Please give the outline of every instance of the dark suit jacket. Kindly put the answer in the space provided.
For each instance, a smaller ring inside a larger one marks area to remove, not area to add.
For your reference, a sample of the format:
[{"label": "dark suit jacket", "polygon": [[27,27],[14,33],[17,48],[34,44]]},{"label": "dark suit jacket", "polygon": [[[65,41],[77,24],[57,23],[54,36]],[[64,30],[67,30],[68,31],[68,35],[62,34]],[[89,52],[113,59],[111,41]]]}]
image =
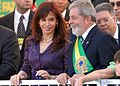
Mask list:
[{"label": "dark suit jacket", "polygon": [[120,48],[120,25],[118,25],[118,40],[119,50]]},{"label": "dark suit jacket", "polygon": [[[104,31],[103,31],[96,26],[92,28],[85,40],[83,44],[83,47],[86,55],[94,69],[95,70],[106,68],[109,64],[110,61],[113,61],[113,58],[115,53],[118,49],[118,46],[116,40],[109,34]],[[68,61],[68,75],[73,76],[71,75],[75,74],[73,66],[73,57],[72,59],[73,47],[75,42],[71,45]]]},{"label": "dark suit jacket", "polygon": [[[34,16],[34,11],[31,10],[30,12],[28,26],[27,24],[27,29],[25,33],[25,36],[22,48],[20,52],[21,57],[20,64],[20,69],[23,63],[24,55],[24,53],[25,41],[28,36],[31,35],[32,32],[30,27],[32,22],[33,14]],[[14,31],[14,10],[13,12],[1,18],[0,19],[0,25],[2,25],[9,28]]]},{"label": "dark suit jacket", "polygon": [[14,32],[11,30],[7,28],[0,25],[0,80],[10,79],[10,77],[18,72],[18,68],[19,66],[18,64],[20,60],[20,55],[18,42],[15,32]]},{"label": "dark suit jacket", "polygon": [[105,2],[109,3],[109,0],[92,0],[92,2],[95,8],[98,4],[100,4]]}]

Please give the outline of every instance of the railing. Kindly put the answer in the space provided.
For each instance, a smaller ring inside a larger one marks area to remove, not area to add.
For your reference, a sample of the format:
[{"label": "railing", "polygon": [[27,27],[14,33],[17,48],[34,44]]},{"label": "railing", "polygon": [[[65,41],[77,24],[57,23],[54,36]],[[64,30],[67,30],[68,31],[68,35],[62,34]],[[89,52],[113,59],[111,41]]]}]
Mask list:
[{"label": "railing", "polygon": [[120,86],[120,79],[102,79],[100,80],[101,82],[101,86],[105,86],[110,85]]},{"label": "railing", "polygon": [[[18,86],[23,85],[30,85],[28,86],[35,85],[39,85],[37,86],[44,85],[49,85],[47,86],[55,85],[59,86],[60,84],[55,80],[21,80],[20,83],[20,85]],[[109,83],[109,85],[113,85],[114,84],[116,86],[118,86],[120,83],[120,79],[100,79],[100,80],[83,83],[86,84],[88,86],[90,85],[88,84],[96,84],[96,86],[107,86]],[[11,86],[12,85],[9,80],[0,80],[0,86],[3,85],[7,85]],[[70,81],[68,81],[67,86],[70,86]]]}]

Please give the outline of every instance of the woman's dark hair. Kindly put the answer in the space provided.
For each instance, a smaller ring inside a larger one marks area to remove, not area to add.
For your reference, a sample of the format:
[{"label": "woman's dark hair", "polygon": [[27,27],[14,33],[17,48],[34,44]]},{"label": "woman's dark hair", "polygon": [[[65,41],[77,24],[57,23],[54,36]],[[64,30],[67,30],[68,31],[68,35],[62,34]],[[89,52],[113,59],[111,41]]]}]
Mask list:
[{"label": "woman's dark hair", "polygon": [[116,52],[114,56],[114,61],[116,62],[117,60],[120,64],[120,50]]},{"label": "woman's dark hair", "polygon": [[35,42],[39,42],[42,38],[41,39],[42,35],[42,31],[39,25],[39,22],[41,18],[45,18],[50,12],[54,13],[56,16],[56,20],[57,18],[58,23],[55,28],[55,30],[53,38],[53,43],[51,51],[53,52],[60,49],[60,48],[64,46],[66,41],[68,40],[69,34],[68,30],[69,28],[68,24],[67,24],[63,18],[61,13],[54,2],[50,2],[46,1],[42,3],[41,3],[37,9],[36,13],[34,15],[32,22],[32,37],[36,38],[35,39]]}]

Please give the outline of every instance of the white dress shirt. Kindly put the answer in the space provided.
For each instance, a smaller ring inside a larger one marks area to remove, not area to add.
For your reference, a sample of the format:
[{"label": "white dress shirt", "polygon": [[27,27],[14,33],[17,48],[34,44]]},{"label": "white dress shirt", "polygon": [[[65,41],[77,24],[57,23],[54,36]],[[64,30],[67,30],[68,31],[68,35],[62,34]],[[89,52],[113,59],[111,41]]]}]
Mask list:
[{"label": "white dress shirt", "polygon": [[117,28],[115,32],[113,37],[117,42],[119,45],[118,38],[118,26],[117,24]]},{"label": "white dress shirt", "polygon": [[[25,13],[24,14],[20,14],[15,8],[14,21],[14,30],[17,35],[18,23],[19,25],[21,15],[22,15],[26,18],[23,19],[23,23],[25,28],[25,32],[27,30],[28,22],[29,21],[30,9]],[[20,43],[19,45],[20,51],[22,49],[22,45]],[[19,39],[18,37],[18,41],[19,43]],[[23,40],[24,40],[24,39],[23,38]]]},{"label": "white dress shirt", "polygon": [[87,36],[90,31],[96,24],[94,24],[88,28],[83,34],[82,36],[84,40],[85,40]]},{"label": "white dress shirt", "polygon": [[14,30],[17,35],[17,31],[18,25],[20,21],[19,22],[21,15],[22,15],[26,18],[23,19],[24,28],[25,26],[25,32],[27,29],[27,27],[29,19],[30,9],[24,14],[21,14],[16,10],[15,9],[14,22]]}]

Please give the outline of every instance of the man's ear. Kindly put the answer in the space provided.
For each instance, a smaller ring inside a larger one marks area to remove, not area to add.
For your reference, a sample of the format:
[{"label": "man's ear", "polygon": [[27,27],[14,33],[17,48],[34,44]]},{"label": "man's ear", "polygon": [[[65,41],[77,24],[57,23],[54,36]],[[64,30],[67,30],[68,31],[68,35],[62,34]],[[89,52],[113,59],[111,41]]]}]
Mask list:
[{"label": "man's ear", "polygon": [[83,23],[87,24],[90,24],[92,20],[91,21],[91,16],[87,16],[87,18],[86,16],[84,21],[86,21]]}]

